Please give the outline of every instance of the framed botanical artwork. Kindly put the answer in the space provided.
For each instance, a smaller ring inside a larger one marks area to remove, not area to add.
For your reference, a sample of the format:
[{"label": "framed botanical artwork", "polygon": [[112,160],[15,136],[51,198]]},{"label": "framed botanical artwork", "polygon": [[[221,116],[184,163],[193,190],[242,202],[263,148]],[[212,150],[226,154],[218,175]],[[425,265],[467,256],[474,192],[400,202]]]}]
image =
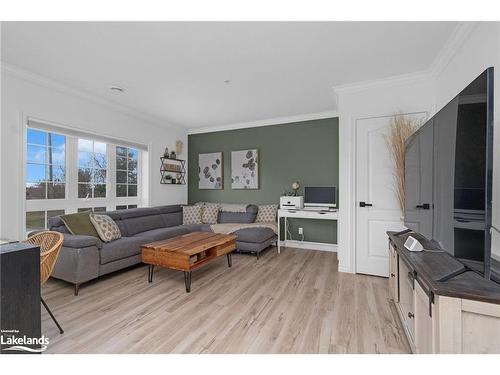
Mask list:
[{"label": "framed botanical artwork", "polygon": [[215,153],[209,153],[199,154],[199,189],[223,189],[223,165],[222,152],[217,152]]},{"label": "framed botanical artwork", "polygon": [[232,189],[258,189],[259,187],[258,168],[259,162],[257,149],[250,149],[248,150],[232,151],[231,156],[232,185]]}]

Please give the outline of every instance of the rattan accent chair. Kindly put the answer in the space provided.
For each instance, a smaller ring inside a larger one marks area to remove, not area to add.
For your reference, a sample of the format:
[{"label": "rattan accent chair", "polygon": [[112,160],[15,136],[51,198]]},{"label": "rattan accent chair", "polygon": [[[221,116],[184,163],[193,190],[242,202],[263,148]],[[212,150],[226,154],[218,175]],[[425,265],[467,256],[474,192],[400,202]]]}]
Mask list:
[{"label": "rattan accent chair", "polygon": [[[52,272],[60,252],[64,238],[62,233],[51,231],[44,231],[31,236],[23,242],[31,244],[40,247],[40,280],[42,286],[48,279]],[[64,332],[53,314],[42,297],[41,302],[58,328],[61,334]]]}]

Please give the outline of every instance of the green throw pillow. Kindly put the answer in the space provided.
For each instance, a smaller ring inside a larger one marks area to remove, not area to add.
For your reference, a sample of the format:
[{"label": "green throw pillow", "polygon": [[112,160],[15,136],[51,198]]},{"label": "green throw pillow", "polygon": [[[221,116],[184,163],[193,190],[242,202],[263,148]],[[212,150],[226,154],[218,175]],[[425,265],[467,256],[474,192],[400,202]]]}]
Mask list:
[{"label": "green throw pillow", "polygon": [[71,234],[78,235],[86,235],[93,236],[98,238],[99,236],[95,228],[90,219],[90,211],[85,212],[77,213],[59,216],[64,223],[68,229]]}]

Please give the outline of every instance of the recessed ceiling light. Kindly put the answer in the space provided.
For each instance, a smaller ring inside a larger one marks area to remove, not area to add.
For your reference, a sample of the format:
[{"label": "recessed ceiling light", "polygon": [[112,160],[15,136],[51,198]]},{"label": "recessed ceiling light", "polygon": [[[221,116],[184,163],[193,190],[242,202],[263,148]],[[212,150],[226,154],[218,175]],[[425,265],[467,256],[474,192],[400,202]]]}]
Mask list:
[{"label": "recessed ceiling light", "polygon": [[111,86],[109,89],[112,94],[118,95],[123,93],[127,90],[125,88],[117,86]]}]

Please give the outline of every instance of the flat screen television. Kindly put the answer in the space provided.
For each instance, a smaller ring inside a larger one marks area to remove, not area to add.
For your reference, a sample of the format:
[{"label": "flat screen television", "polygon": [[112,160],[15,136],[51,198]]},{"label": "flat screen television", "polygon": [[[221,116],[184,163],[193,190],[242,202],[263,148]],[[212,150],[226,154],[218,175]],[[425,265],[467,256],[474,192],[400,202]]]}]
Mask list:
[{"label": "flat screen television", "polygon": [[405,225],[437,244],[459,260],[468,268],[496,281],[496,275],[500,275],[500,259],[491,253],[492,195],[493,131],[493,68],[488,68],[453,99],[422,126],[406,143],[405,156]]},{"label": "flat screen television", "polygon": [[307,185],[304,189],[304,206],[309,207],[337,207],[336,196],[336,186],[316,186],[312,187]]}]

